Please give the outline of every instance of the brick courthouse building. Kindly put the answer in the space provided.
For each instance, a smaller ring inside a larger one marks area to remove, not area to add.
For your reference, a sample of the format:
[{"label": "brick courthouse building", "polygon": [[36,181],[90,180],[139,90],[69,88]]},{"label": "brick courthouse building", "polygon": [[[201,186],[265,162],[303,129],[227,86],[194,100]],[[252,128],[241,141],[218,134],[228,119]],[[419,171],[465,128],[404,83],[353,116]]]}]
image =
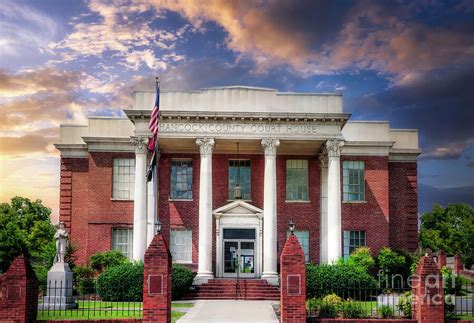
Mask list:
[{"label": "brick courthouse building", "polygon": [[214,277],[264,278],[273,284],[277,282],[279,266],[278,260],[288,233],[289,220],[296,222],[296,234],[304,250],[307,262],[327,263],[347,255],[358,246],[366,245],[376,252],[384,246],[412,250],[417,248],[417,157],[419,153],[417,130],[391,129],[388,122],[368,121],[349,121],[350,115],[343,112],[342,96],[337,94],[281,93],[273,89],[244,87],[220,87],[191,92],[162,92],[160,107],[158,177],[158,201],[153,196],[153,181],[147,182],[146,175],[149,158],[146,149],[149,119],[155,96],[154,92],[135,92],[133,109],[124,111],[126,118],[90,117],[87,125],[61,125],[61,143],[55,144],[61,153],[60,218],[69,229],[72,241],[78,248],[78,261],[84,263],[95,252],[117,249],[134,259],[141,260],[153,233],[155,207],[175,261],[187,264],[197,271],[196,284]]}]

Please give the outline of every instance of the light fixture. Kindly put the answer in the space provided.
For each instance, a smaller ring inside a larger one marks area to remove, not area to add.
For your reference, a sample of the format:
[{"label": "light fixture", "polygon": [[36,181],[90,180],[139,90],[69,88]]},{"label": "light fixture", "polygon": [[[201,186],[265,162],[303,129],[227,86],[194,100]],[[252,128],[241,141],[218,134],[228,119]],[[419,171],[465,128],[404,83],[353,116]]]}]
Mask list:
[{"label": "light fixture", "polygon": [[[240,160],[236,160],[237,164],[237,182],[235,187],[234,188],[234,198],[235,200],[242,199],[242,191],[240,185]],[[239,142],[237,142],[237,155],[239,155]]]},{"label": "light fixture", "polygon": [[289,230],[292,236],[293,234],[294,236],[295,224],[291,219],[288,225]]},{"label": "light fixture", "polygon": [[155,224],[155,235],[161,234],[162,227],[162,223],[159,220],[159,218]]}]

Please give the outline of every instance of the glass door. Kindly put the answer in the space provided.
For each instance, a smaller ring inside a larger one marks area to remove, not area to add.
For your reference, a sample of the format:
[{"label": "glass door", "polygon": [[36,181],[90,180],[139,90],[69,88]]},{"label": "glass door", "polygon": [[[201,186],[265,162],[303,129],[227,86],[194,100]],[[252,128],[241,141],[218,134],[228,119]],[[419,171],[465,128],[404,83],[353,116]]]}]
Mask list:
[{"label": "glass door", "polygon": [[224,240],[224,268],[223,272],[225,277],[235,277],[248,278],[255,277],[255,240],[235,240]]},{"label": "glass door", "polygon": [[237,274],[238,262],[238,253],[239,245],[238,241],[224,241],[224,271],[223,271],[225,276],[232,276]]}]

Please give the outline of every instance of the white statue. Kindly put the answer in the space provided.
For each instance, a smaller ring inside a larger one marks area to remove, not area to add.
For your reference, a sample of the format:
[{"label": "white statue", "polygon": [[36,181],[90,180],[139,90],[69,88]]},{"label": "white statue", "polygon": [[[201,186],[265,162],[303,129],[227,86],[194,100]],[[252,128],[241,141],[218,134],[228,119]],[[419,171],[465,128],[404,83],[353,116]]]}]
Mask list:
[{"label": "white statue", "polygon": [[64,222],[60,222],[58,226],[57,225],[57,230],[54,236],[56,240],[56,255],[54,259],[54,263],[64,263],[64,260],[68,243],[68,233],[65,227],[65,226]]}]

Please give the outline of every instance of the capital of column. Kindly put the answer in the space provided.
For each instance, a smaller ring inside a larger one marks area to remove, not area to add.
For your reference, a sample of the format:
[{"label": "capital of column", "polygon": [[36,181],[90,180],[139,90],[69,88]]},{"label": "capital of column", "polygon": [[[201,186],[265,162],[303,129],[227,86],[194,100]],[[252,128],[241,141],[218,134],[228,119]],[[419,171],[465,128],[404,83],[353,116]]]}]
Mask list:
[{"label": "capital of column", "polygon": [[319,155],[319,160],[321,169],[322,168],[327,168],[328,166],[328,156],[327,151],[325,147],[326,146],[323,146]]},{"label": "capital of column", "polygon": [[334,139],[329,139],[328,141],[327,139],[325,146],[325,150],[327,151],[327,155],[329,158],[332,157],[339,157],[341,153],[341,150],[344,145],[344,143],[342,140]]},{"label": "capital of column", "polygon": [[280,145],[280,141],[277,139],[262,139],[261,144],[264,150],[265,156],[276,156],[278,146]]},{"label": "capital of column", "polygon": [[145,154],[147,150],[148,138],[139,136],[133,136],[130,141],[131,141],[135,148],[135,153],[138,154]]},{"label": "capital of column", "polygon": [[202,155],[212,155],[213,147],[214,149],[215,142],[213,138],[203,137],[205,138],[198,138],[196,139],[196,143],[199,147],[201,156]]}]

